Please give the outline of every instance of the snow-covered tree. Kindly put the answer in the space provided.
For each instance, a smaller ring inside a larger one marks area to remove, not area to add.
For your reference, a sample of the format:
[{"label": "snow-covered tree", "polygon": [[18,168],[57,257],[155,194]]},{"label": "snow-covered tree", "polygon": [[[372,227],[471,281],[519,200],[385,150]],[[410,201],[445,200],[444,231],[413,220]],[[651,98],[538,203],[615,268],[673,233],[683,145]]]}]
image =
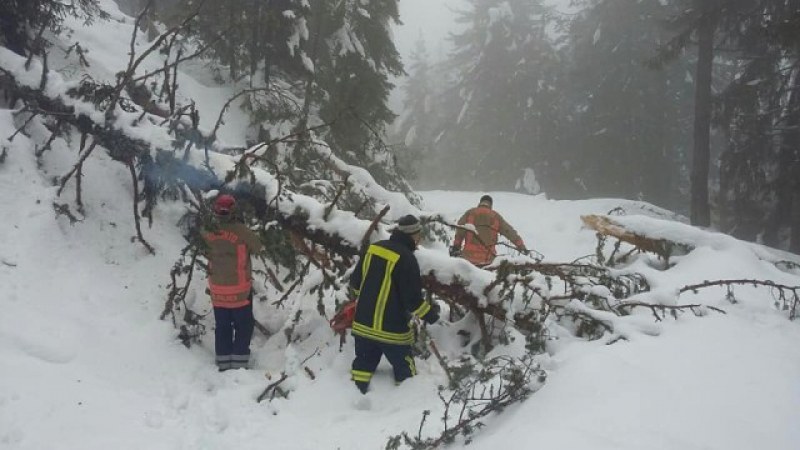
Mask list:
[{"label": "snow-covered tree", "polygon": [[42,38],[45,31],[59,32],[64,17],[68,15],[81,18],[89,21],[96,17],[106,15],[98,6],[98,0],[75,0],[68,2],[62,2],[55,0],[4,0],[0,6],[0,41],[8,48],[18,54],[25,55],[32,53],[43,54],[46,43]]},{"label": "snow-covered tree", "polygon": [[405,148],[397,155],[401,165],[412,169],[413,173],[417,174],[425,165],[424,160],[430,156],[434,145],[434,133],[439,116],[439,109],[435,102],[435,88],[437,84],[433,77],[430,60],[424,39],[420,36],[415,45],[415,49],[411,54],[408,66],[408,75],[404,88],[405,99],[402,112],[397,120],[395,135]]},{"label": "snow-covered tree", "polygon": [[555,147],[560,100],[555,84],[559,61],[548,31],[553,22],[549,10],[542,2],[514,0],[473,0],[459,18],[464,30],[453,37],[454,51],[447,65],[455,70],[454,85],[444,93],[443,105],[458,105],[458,109],[450,112],[450,122],[442,124],[441,151],[443,158],[455,165],[450,169],[459,171],[461,182],[478,178],[486,188],[513,189],[525,166],[535,168],[544,163]]},{"label": "snow-covered tree", "polygon": [[684,119],[690,112],[692,79],[686,62],[677,63],[666,70],[647,68],[644,64],[667,34],[661,25],[672,10],[658,2],[640,2],[630,3],[602,0],[590,0],[583,3],[583,9],[570,23],[569,44],[571,53],[569,75],[561,85],[570,90],[571,111],[566,120],[574,131],[568,138],[569,157],[564,159],[569,173],[565,180],[581,180],[568,191],[595,195],[639,198],[664,206],[680,209],[685,200],[680,189],[686,184],[684,170],[690,139]]},{"label": "snow-covered tree", "polygon": [[390,76],[402,74],[403,68],[389,29],[390,25],[399,21],[397,0],[345,0],[337,2],[314,2],[309,27],[312,37],[308,45],[314,68],[313,87],[306,91],[306,102],[310,98],[320,120],[332,124],[323,135],[335,151],[351,162],[362,161],[374,172],[380,181],[390,187],[400,187],[396,182],[396,165],[393,155],[383,142],[387,124],[394,120],[395,116],[388,107],[388,97],[393,86],[389,80]]}]

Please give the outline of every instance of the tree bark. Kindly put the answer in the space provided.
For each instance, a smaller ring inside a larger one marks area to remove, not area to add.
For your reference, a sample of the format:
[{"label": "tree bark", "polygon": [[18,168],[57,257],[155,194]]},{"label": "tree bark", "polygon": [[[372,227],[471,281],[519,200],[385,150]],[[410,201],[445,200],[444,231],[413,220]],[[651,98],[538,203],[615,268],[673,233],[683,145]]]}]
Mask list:
[{"label": "tree bark", "polygon": [[693,165],[691,173],[691,224],[701,226],[710,226],[709,181],[710,153],[710,134],[712,107],[712,97],[711,90],[713,59],[713,50],[716,19],[712,12],[701,19],[697,31],[699,43],[698,58],[696,69]]},{"label": "tree bark", "polygon": [[792,95],[789,105],[790,110],[788,113],[790,118],[786,123],[790,130],[784,137],[782,152],[785,151],[788,168],[784,187],[787,198],[786,205],[789,210],[786,214],[791,228],[789,251],[800,255],[800,192],[797,191],[800,187],[800,67],[795,71]]},{"label": "tree bark", "polygon": [[790,242],[794,252],[800,251],[800,218],[795,203],[799,200],[797,190],[800,186],[797,182],[798,172],[798,158],[800,151],[800,68],[798,68],[792,76],[794,82],[789,85],[791,90],[785,112],[787,118],[785,124],[787,131],[781,136],[778,157],[778,177],[776,181],[776,204],[768,220],[764,241],[767,245],[778,247],[782,244],[780,232],[788,226],[792,228],[792,238]]}]

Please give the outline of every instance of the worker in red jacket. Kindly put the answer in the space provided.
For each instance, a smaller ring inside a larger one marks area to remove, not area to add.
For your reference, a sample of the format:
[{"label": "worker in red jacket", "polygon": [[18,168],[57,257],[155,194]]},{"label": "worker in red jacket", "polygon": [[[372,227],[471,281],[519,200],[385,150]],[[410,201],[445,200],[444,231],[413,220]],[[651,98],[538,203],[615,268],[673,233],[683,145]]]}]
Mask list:
[{"label": "worker in red jacket", "polygon": [[[516,246],[518,250],[526,252],[526,246],[519,235],[512,226],[508,224],[500,214],[492,209],[493,201],[489,195],[483,195],[479,201],[479,205],[466,211],[458,221],[458,225],[472,225],[475,229],[475,233],[460,227],[456,232],[454,242],[450,249],[450,255],[463,257],[478,267],[483,267],[492,263],[496,255],[495,247],[498,241],[498,234],[504,236]],[[462,251],[462,241],[464,246]]]},{"label": "worker in red jacket", "polygon": [[252,302],[252,280],[251,255],[261,251],[263,245],[256,234],[234,216],[235,198],[224,193],[216,198],[213,208],[218,221],[214,226],[204,230],[202,236],[207,245],[208,271],[209,271],[208,284],[213,306],[215,319],[215,343],[216,363],[220,371],[248,367],[250,355],[249,348],[254,326]]}]

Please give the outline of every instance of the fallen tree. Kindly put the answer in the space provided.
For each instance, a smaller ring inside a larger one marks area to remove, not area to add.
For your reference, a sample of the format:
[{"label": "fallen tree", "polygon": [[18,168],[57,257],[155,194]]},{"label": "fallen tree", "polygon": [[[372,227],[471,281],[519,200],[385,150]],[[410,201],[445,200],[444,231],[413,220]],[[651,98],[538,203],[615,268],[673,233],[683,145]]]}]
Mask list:
[{"label": "fallen tree", "polygon": [[[617,242],[611,255],[605,260],[605,264],[610,266],[622,261],[634,251],[653,253],[662,258],[668,267],[671,256],[679,252],[683,254],[690,252],[694,248],[691,244],[672,241],[664,238],[653,238],[632,231],[608,216],[594,215],[585,215],[580,218],[588,228],[595,230],[598,234],[598,258],[602,259],[602,248],[606,237],[616,238]],[[617,257],[622,242],[632,245],[634,249],[623,255]]]}]

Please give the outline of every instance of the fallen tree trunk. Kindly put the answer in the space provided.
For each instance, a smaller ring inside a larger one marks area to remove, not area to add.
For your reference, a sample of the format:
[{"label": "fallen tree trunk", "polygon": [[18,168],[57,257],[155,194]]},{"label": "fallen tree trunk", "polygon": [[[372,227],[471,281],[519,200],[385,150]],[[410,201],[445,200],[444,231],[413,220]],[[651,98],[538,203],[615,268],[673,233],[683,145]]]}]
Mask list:
[{"label": "fallen tree trunk", "polygon": [[[39,114],[57,117],[65,123],[75,126],[79,131],[93,137],[98,144],[106,148],[111,158],[128,165],[134,160],[159,150],[169,152],[173,150],[158,148],[151,142],[128,135],[122,130],[113,127],[113,123],[106,120],[101,122],[64,101],[61,97],[50,97],[40,90],[20,84],[11,72],[0,69],[0,87],[11,91],[31,109]],[[247,199],[256,205],[256,210],[264,211],[278,222],[282,228],[326,249],[330,254],[338,256],[346,268],[352,265],[360,251],[358,244],[350,242],[340,235],[322,230],[309,223],[307,215],[302,208],[295,209],[292,213],[288,213],[274,205],[268,204],[266,197],[250,194]],[[434,272],[423,276],[423,288],[448,301],[464,307],[470,311],[487,315],[506,323],[508,316],[507,311],[499,304],[490,304],[469,291],[456,279],[445,282],[438,278]],[[182,160],[176,158],[175,163],[186,167],[186,171],[176,170],[176,178],[192,187],[197,177],[193,175],[200,169]],[[525,321],[525,314],[517,314],[514,325],[522,331],[531,331],[533,325],[531,321]],[[292,193],[287,191],[277,193],[282,203],[291,202]],[[226,181],[217,179],[215,184],[220,188]]]},{"label": "fallen tree trunk", "polygon": [[671,255],[675,254],[675,250],[680,249],[685,252],[693,250],[692,246],[687,244],[674,242],[666,239],[656,239],[641,235],[627,229],[619,223],[606,216],[594,215],[585,215],[580,218],[587,227],[594,230],[599,234],[603,236],[609,236],[630,244],[642,251],[653,253],[657,255],[666,261],[668,261]]},{"label": "fallen tree trunk", "polygon": [[93,136],[96,142],[107,150],[112,159],[125,163],[146,153],[150,153],[151,146],[149,142],[126,135],[122,130],[113,128],[104,122],[100,123],[85,113],[68,104],[61,98],[48,96],[42,91],[19,83],[12,73],[0,68],[0,88],[10,92],[19,100],[23,101],[32,112],[42,115],[55,117],[64,123],[75,126],[79,132]]}]

